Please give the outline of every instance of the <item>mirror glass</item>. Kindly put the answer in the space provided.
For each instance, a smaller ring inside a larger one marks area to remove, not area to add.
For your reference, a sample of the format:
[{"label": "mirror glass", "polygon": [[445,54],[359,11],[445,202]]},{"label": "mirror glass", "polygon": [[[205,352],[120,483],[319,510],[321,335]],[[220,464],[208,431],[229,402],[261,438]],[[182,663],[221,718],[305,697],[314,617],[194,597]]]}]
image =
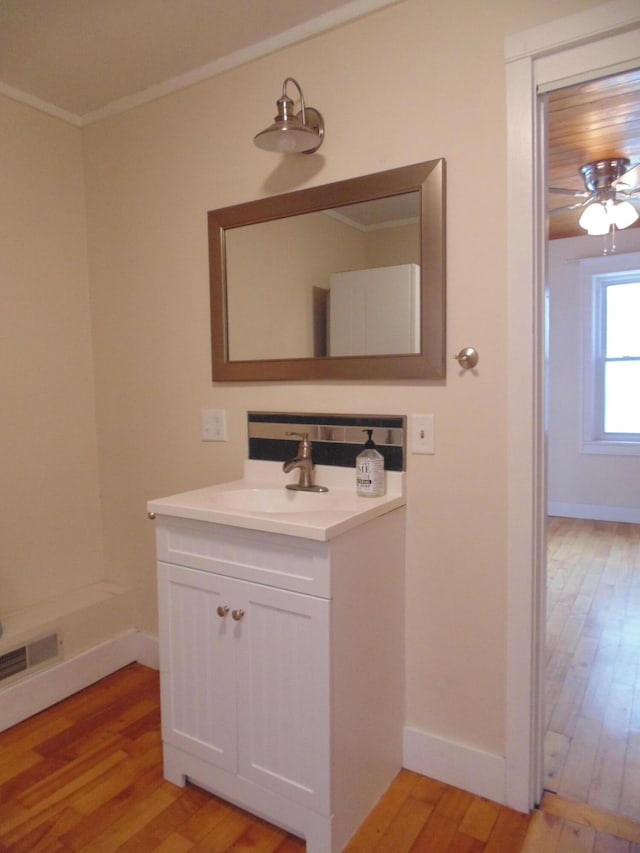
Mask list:
[{"label": "mirror glass", "polygon": [[[414,264],[419,271],[420,255],[419,225],[420,199],[418,191],[381,199],[225,230],[228,353],[230,361],[322,357],[333,355],[365,355],[415,352],[417,342],[409,322],[405,339],[400,336],[352,342],[347,352],[347,341],[336,340],[341,313],[358,308],[354,303],[359,285],[367,287],[366,277],[343,275],[352,271],[371,270],[379,278],[386,269],[393,304],[380,304],[378,312],[388,313],[398,302],[394,280],[403,273],[405,265]],[[419,317],[419,293],[416,287],[412,315]],[[368,290],[377,285],[370,279]],[[349,292],[336,294],[341,287]],[[379,284],[379,299],[384,297]],[[254,287],[258,279],[262,286]]]},{"label": "mirror glass", "polygon": [[438,160],[209,212],[213,362],[213,380],[236,380],[407,377],[438,378],[444,376],[444,161]]}]

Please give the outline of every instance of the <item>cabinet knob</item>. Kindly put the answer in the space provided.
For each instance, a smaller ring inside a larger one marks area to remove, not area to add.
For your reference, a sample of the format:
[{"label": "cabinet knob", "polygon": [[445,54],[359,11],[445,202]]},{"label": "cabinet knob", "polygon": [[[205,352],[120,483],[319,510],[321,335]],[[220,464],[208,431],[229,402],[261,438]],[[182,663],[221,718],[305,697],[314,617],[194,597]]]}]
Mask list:
[{"label": "cabinet knob", "polygon": [[156,518],[156,514],[155,513],[150,511],[150,512],[147,513],[147,515],[150,520],[154,520]]},{"label": "cabinet knob", "polygon": [[232,617],[235,621],[239,621],[243,618],[244,614],[244,610],[243,609],[239,609],[237,610],[233,610],[232,613]]},{"label": "cabinet knob", "polygon": [[229,611],[229,607],[226,605],[222,606],[218,606],[216,611],[218,616],[222,618],[226,617]]}]

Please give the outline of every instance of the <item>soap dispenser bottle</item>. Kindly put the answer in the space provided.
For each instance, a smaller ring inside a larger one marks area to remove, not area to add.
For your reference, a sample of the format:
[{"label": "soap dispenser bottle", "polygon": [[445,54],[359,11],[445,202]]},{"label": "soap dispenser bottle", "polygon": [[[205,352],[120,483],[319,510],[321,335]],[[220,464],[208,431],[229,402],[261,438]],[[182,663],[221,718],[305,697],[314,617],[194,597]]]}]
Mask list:
[{"label": "soap dispenser bottle", "polygon": [[373,429],[366,429],[362,431],[368,433],[368,439],[363,449],[356,459],[356,478],[357,492],[358,496],[379,497],[385,495],[385,482],[384,459],[377,449],[372,439]]}]

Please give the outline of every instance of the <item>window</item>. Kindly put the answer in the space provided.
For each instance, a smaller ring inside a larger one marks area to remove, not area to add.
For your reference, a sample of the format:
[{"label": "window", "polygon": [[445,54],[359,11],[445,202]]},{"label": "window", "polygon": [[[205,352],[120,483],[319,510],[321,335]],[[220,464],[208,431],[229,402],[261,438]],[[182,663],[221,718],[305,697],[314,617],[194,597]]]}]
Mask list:
[{"label": "window", "polygon": [[640,268],[589,275],[591,295],[585,338],[586,360],[584,399],[584,452],[640,453]]},{"label": "window", "polygon": [[612,281],[605,279],[601,285],[603,293],[604,335],[601,373],[603,406],[603,436],[627,436],[640,440],[640,270],[624,281]]}]

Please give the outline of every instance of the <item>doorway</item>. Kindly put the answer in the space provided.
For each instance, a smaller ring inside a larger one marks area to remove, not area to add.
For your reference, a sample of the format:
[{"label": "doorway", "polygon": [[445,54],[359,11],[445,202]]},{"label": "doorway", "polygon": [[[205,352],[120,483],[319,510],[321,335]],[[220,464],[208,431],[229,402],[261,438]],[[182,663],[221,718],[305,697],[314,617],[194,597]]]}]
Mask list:
[{"label": "doorway", "polygon": [[[601,316],[591,296],[609,291],[602,276],[623,280],[628,271],[640,269],[640,229],[634,228],[589,237],[577,223],[588,201],[577,195],[586,189],[579,169],[585,164],[624,154],[632,168],[640,159],[640,103],[640,71],[636,69],[556,89],[545,96],[547,184],[557,191],[548,193],[547,285],[548,289],[547,453],[549,522],[547,527],[544,788],[565,798],[638,819],[637,792],[640,788],[640,763],[633,737],[634,694],[640,674],[640,598],[636,596],[640,566],[640,511],[637,507],[640,469],[637,446],[593,437],[586,431],[595,425],[598,403],[604,404],[604,394],[584,394],[592,382],[593,346],[600,338],[589,334]],[[632,303],[619,317],[618,339],[624,335],[624,322],[633,312]],[[630,421],[634,413],[614,410],[609,420]],[[637,284],[613,284],[613,290],[636,293]],[[609,338],[615,352],[616,324],[612,322]],[[637,170],[630,168],[629,177],[635,187]],[[621,400],[622,407],[634,397],[630,391]],[[610,315],[616,317],[613,293]]]},{"label": "doorway", "polygon": [[505,786],[507,804],[526,812],[541,800],[544,781],[543,743],[544,739],[543,691],[544,687],[546,474],[545,465],[545,349],[544,345],[545,187],[544,117],[538,103],[539,94],[577,82],[640,67],[640,9],[624,0],[618,0],[508,38],[505,45],[507,82],[508,154],[508,386],[508,480],[509,502],[508,526],[507,697],[507,751]]}]

